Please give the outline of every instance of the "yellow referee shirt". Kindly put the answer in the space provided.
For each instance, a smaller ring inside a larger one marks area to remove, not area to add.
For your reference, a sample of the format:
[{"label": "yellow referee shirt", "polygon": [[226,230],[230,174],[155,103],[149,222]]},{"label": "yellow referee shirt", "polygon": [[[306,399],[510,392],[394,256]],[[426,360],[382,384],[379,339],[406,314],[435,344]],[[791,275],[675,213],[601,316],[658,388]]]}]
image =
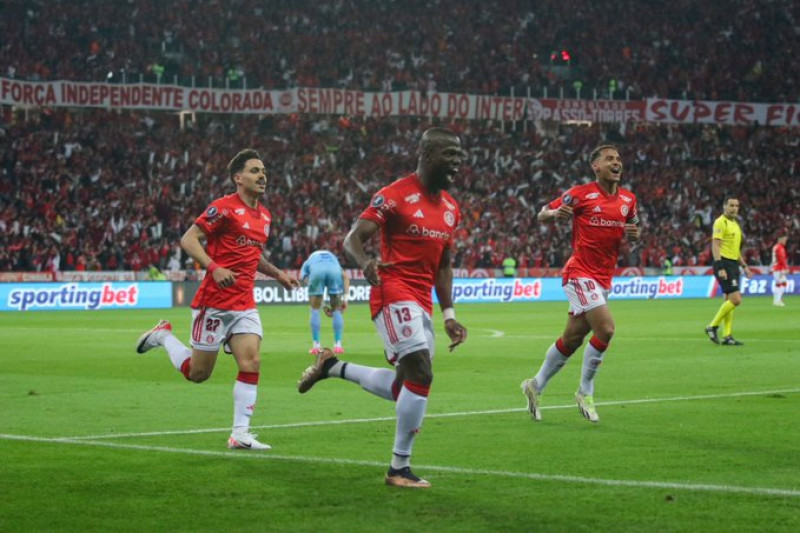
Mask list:
[{"label": "yellow referee shirt", "polygon": [[732,220],[723,215],[715,220],[713,227],[713,239],[719,239],[721,243],[720,253],[722,258],[738,261],[740,257],[742,234],[739,224],[736,220]]}]

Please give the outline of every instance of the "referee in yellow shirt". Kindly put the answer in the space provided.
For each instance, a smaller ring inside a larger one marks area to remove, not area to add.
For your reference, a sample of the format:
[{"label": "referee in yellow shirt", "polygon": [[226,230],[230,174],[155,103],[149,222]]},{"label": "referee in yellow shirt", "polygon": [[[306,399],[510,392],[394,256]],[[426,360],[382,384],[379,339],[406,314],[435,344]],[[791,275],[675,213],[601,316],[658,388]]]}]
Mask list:
[{"label": "referee in yellow shirt", "polygon": [[[714,274],[724,294],[724,301],[709,326],[704,329],[710,340],[716,344],[735,346],[744,344],[733,338],[732,333],[733,317],[735,308],[741,304],[742,298],[740,290],[740,264],[749,279],[753,275],[742,257],[741,250],[742,232],[737,220],[740,204],[738,199],[734,197],[726,197],[724,203],[724,214],[715,220],[713,227],[712,249]],[[718,330],[721,323],[724,327],[724,338],[720,340]]]}]

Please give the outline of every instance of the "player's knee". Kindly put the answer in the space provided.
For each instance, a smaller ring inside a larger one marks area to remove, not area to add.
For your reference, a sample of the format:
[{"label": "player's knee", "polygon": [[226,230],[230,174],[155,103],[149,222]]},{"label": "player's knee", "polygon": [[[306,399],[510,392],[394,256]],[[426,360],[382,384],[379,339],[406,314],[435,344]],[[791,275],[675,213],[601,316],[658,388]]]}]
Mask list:
[{"label": "player's knee", "polygon": [[401,361],[401,365],[403,369],[402,375],[403,379],[422,385],[430,386],[433,380],[432,367],[428,350],[424,350],[406,355]]},{"label": "player's knee", "polygon": [[594,332],[596,337],[606,344],[610,342],[614,335],[615,331],[615,325],[612,321],[608,323],[604,324],[597,328],[599,330]]},{"label": "player's knee", "polygon": [[196,383],[201,383],[209,379],[211,375],[211,371],[206,369],[192,368],[189,373],[187,377],[189,381]]},{"label": "player's knee", "polygon": [[240,370],[247,372],[260,372],[260,357],[258,353],[249,353],[242,358],[240,365]]}]

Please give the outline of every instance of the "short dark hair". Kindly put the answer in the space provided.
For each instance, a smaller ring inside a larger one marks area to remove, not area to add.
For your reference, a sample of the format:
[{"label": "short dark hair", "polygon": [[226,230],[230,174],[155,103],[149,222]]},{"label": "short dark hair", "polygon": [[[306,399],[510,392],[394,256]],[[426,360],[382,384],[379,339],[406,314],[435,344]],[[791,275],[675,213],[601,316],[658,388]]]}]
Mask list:
[{"label": "short dark hair", "polygon": [[739,200],[738,196],[729,194],[724,197],[723,206],[727,205],[728,201],[731,200]]},{"label": "short dark hair", "polygon": [[611,149],[619,151],[617,146],[609,144],[604,144],[596,147],[591,151],[589,158],[589,162],[592,163],[598,158],[600,157],[602,151],[606,149]]},{"label": "short dark hair", "polygon": [[259,154],[254,148],[246,148],[237,153],[229,163],[227,168],[231,181],[235,175],[243,170],[247,161],[253,159],[262,160]]},{"label": "short dark hair", "polygon": [[458,139],[458,135],[453,131],[449,129],[441,127],[431,127],[424,132],[420,140],[420,153],[425,153],[429,151],[435,143],[440,142],[445,138],[454,138]]}]

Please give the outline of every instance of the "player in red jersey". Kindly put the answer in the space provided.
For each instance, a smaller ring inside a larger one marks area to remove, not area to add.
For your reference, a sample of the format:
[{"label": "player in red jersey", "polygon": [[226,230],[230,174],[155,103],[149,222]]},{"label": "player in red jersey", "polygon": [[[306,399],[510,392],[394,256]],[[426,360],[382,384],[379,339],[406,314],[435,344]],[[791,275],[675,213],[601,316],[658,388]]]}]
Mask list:
[{"label": "player in red jersey", "polygon": [[[335,376],[357,383],[369,392],[396,403],[397,421],[392,460],[385,480],[387,485],[420,488],[430,487],[430,483],[411,473],[410,460],[414,439],[422,423],[433,376],[431,364],[434,353],[434,335],[432,323],[432,290],[434,286],[442,310],[445,330],[451,341],[450,351],[467,339],[467,331],[455,318],[452,297],[451,249],[454,233],[461,219],[460,208],[447,191],[453,183],[463,159],[460,140],[452,131],[442,128],[430,128],[421,138],[417,170],[377,192],[344,241],[344,248],[350,259],[357,263],[371,285],[370,304],[371,317],[384,342],[385,356],[395,370],[374,368],[341,361],[328,349],[319,354],[316,363],[305,371],[298,385],[299,392],[304,393],[321,379]],[[379,231],[381,232],[381,259],[370,258],[364,251],[364,244]]]},{"label": "player in red jersey", "polygon": [[[263,255],[271,224],[271,213],[258,202],[265,191],[267,180],[265,167],[258,153],[250,148],[238,153],[228,165],[229,176],[236,186],[236,192],[213,201],[181,238],[181,247],[196,261],[206,268],[206,274],[192,303],[192,319],[191,350],[172,334],[172,325],[164,319],[138,339],[137,352],[142,353],[158,346],[165,346],[172,363],[189,381],[199,383],[209,379],[215,365],[220,346],[224,345],[225,351],[233,354],[239,369],[233,391],[234,403],[233,429],[227,447],[241,449],[270,449],[269,445],[259,442],[249,430],[250,421],[256,401],[260,364],[260,347],[263,331],[253,294],[256,271],[275,278],[286,290],[301,286],[299,282],[267,261]],[[208,240],[205,249],[200,239]]]},{"label": "player in red jersey", "polygon": [[774,289],[773,293],[774,297],[773,305],[782,307],[786,305],[783,301],[783,295],[786,289],[787,283],[787,275],[789,270],[786,250],[785,246],[788,239],[788,235],[782,234],[778,237],[776,244],[772,247],[772,258],[771,265],[774,281]]},{"label": "player in red jersey", "polygon": [[626,236],[632,240],[637,240],[640,234],[636,197],[629,191],[619,186],[623,167],[617,147],[602,144],[590,153],[590,163],[596,178],[594,182],[573,187],[541,209],[537,220],[544,222],[554,219],[562,222],[573,218],[572,255],[563,268],[562,283],[570,304],[568,320],[563,334],[548,350],[544,361],[536,376],[522,382],[522,389],[528,400],[528,411],[535,421],[541,420],[540,396],[548,382],[564,365],[572,354],[581,346],[586,335],[591,331],[593,335],[585,349],[579,390],[576,394],[576,401],[583,416],[593,422],[600,421],[593,400],[594,378],[614,333],[614,321],[606,303],[622,239]]}]

